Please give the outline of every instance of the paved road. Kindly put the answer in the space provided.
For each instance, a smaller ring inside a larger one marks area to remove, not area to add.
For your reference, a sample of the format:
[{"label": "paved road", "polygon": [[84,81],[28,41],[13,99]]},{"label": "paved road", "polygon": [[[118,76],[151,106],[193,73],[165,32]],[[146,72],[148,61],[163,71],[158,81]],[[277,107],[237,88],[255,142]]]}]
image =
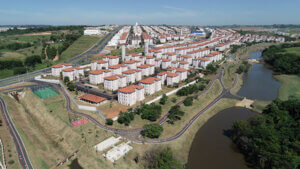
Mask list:
[{"label": "paved road", "polygon": [[24,169],[33,169],[33,167],[30,160],[28,156],[23,142],[10,117],[5,103],[3,99],[0,96],[0,107],[2,111],[2,114],[6,123],[10,133],[12,137],[15,144],[18,155],[18,158],[21,165]]},{"label": "paved road", "polygon": [[[106,45],[109,41],[114,35],[116,33],[120,30],[121,27],[118,27],[118,28],[106,35],[102,38],[92,47],[83,53],[68,60],[65,63],[77,64],[82,62],[86,60],[88,58],[102,51]],[[4,83],[2,84],[0,84],[0,87],[14,84],[20,82],[24,81],[28,81],[33,80],[33,77],[43,73],[49,72],[52,69],[49,67],[43,69],[28,73],[3,79],[0,80],[0,83]]]},{"label": "paved road", "polygon": [[[207,92],[211,87],[216,80],[220,81],[222,87],[222,91],[220,95],[209,103],[208,105],[192,117],[190,120],[179,132],[172,136],[164,139],[148,140],[141,140],[140,135],[142,128],[130,129],[118,129],[109,127],[103,124],[95,119],[91,116],[81,112],[74,110],[71,106],[71,101],[68,95],[60,86],[56,86],[61,92],[64,96],[66,100],[66,109],[70,112],[84,117],[88,119],[93,123],[99,127],[105,130],[113,132],[116,134],[126,138],[136,143],[149,144],[155,144],[172,141],[178,138],[184,134],[188,129],[199,117],[202,114],[217,103],[221,99],[225,97],[232,96],[230,91],[237,83],[237,74],[235,77],[234,83],[230,88],[226,89],[225,88],[222,82],[222,74],[223,69],[221,68],[216,78],[211,81],[208,85],[205,90],[201,91],[198,95],[199,96]],[[20,163],[24,168],[29,169],[33,168],[30,161],[23,143],[14,125],[9,116],[4,100],[0,96],[0,103],[3,116],[16,145],[19,157]],[[159,124],[163,124],[167,120],[168,114],[167,114],[158,121]],[[184,101],[180,101],[177,105],[181,105]],[[28,86],[23,86],[24,88]]]}]

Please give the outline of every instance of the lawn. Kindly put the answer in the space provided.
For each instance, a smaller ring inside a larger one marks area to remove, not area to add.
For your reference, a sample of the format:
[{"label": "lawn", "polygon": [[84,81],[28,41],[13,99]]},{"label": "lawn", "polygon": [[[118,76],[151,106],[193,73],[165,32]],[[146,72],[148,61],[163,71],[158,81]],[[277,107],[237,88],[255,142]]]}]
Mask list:
[{"label": "lawn", "polygon": [[279,89],[278,95],[278,99],[279,98],[283,100],[287,100],[289,96],[295,96],[299,98],[300,98],[300,77],[297,75],[277,75],[273,76],[279,81],[283,83],[282,84]]},{"label": "lawn", "polygon": [[68,49],[63,52],[60,58],[59,62],[65,61],[84,52],[90,48],[96,43],[100,40],[101,36],[82,36],[74,42]]}]

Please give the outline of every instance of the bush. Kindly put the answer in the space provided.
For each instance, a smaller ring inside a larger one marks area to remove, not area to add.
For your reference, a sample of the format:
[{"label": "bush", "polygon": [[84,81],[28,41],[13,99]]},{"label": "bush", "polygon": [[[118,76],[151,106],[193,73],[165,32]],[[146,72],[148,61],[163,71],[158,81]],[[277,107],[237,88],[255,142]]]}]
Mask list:
[{"label": "bush", "polygon": [[63,80],[65,84],[69,82],[70,80],[68,76],[65,76]]},{"label": "bush", "polygon": [[14,160],[9,160],[8,163],[9,164],[11,165],[14,164]]},{"label": "bush", "polygon": [[24,67],[17,67],[13,68],[13,71],[14,75],[17,75],[26,73],[26,68]]},{"label": "bush", "polygon": [[183,101],[185,102],[183,102],[185,106],[191,106],[193,103],[193,97],[188,97]]},{"label": "bush", "polygon": [[67,86],[70,91],[74,91],[75,90],[75,86],[73,82],[69,82],[68,81]]},{"label": "bush", "polygon": [[151,105],[144,104],[146,105],[141,106],[141,108],[136,111],[138,111],[137,114],[141,114],[141,118],[144,119],[150,120],[151,121],[155,121],[161,116],[162,108],[161,106],[154,103],[149,104]]},{"label": "bush", "polygon": [[147,168],[154,169],[184,169],[185,167],[177,160],[175,158],[170,148],[169,148],[161,150],[160,148],[158,151],[151,152],[147,152],[146,154]]},{"label": "bush", "polygon": [[173,97],[171,101],[174,103],[176,103],[177,99],[177,98],[174,97],[174,99]]},{"label": "bush", "polygon": [[176,105],[177,106],[174,106],[170,109],[168,117],[169,121],[168,119],[168,123],[173,124],[174,124],[174,122],[181,119],[181,117],[186,113],[180,110],[180,106]]},{"label": "bush", "polygon": [[123,112],[121,111],[118,118],[118,123],[123,124],[125,124],[127,127],[134,118],[134,115],[136,115],[132,112]]},{"label": "bush", "polygon": [[159,103],[163,105],[165,105],[166,102],[168,98],[169,97],[165,95],[167,94],[163,94],[161,100],[160,98],[160,102]]},{"label": "bush", "polygon": [[147,124],[143,126],[143,128],[142,135],[146,137],[153,138],[158,138],[161,134],[163,131],[163,127],[160,125],[156,123],[152,124]]},{"label": "bush", "polygon": [[113,125],[113,120],[111,118],[107,118],[109,119],[106,119],[106,125]]}]

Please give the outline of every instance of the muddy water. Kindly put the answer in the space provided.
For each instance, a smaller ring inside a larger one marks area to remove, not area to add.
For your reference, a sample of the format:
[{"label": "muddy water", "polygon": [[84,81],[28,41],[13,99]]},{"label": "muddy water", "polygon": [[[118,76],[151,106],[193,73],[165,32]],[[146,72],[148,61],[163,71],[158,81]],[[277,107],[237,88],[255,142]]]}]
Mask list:
[{"label": "muddy water", "polygon": [[228,131],[232,125],[235,120],[245,120],[258,114],[246,108],[230,108],[222,111],[207,121],[205,125],[199,129],[192,144],[191,149],[189,155],[189,160],[187,164],[187,169],[249,169],[246,165],[242,154],[238,152],[235,146],[232,142],[230,138],[230,134]]}]

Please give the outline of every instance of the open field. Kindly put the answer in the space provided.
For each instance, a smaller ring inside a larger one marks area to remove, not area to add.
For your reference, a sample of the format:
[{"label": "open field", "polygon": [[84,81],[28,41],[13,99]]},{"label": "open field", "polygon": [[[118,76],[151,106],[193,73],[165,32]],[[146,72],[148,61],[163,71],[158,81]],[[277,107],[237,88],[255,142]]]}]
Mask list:
[{"label": "open field", "polygon": [[281,82],[282,82],[282,84],[279,89],[278,96],[278,98],[283,100],[287,100],[290,95],[295,96],[299,98],[300,98],[300,77],[297,75],[275,75],[274,78]]},{"label": "open field", "polygon": [[59,62],[64,61],[80,54],[84,52],[90,48],[97,42],[100,40],[101,36],[82,36],[74,42],[68,49],[63,52],[61,56]]}]

